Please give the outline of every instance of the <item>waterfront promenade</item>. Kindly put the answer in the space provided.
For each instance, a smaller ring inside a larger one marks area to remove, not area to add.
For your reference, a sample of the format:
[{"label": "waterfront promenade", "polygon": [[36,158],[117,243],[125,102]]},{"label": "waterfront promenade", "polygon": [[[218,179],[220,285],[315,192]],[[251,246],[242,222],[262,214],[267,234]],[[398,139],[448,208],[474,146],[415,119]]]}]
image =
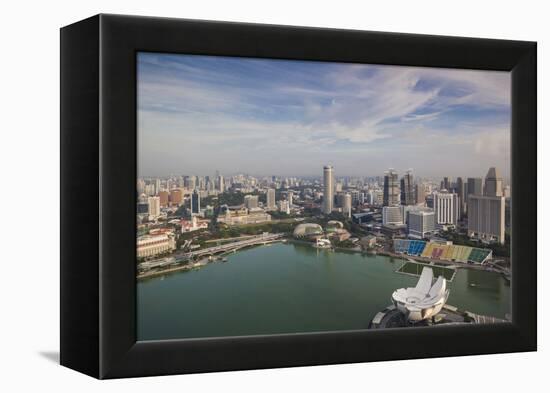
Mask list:
[{"label": "waterfront promenade", "polygon": [[[212,247],[205,248],[181,254],[154,260],[143,262],[138,265],[138,278],[153,275],[152,269],[155,274],[179,270],[183,269],[185,265],[189,262],[197,259],[209,257],[216,255],[222,255],[231,252],[235,252],[240,249],[257,245],[261,245],[281,241],[285,235],[284,233],[264,233],[257,236],[248,237],[244,240],[232,242]],[[195,264],[188,266],[192,268]]]}]

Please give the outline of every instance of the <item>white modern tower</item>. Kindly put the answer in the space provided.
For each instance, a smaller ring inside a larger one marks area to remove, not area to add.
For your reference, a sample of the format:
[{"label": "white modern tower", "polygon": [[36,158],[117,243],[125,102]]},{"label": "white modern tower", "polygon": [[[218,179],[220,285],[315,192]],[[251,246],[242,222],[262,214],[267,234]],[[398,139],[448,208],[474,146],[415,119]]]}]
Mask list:
[{"label": "white modern tower", "polygon": [[346,193],[344,196],[343,201],[343,212],[347,217],[351,217],[352,203],[352,197],[350,193]]},{"label": "white modern tower", "polygon": [[334,178],[333,167],[329,165],[323,167],[323,172],[324,191],[323,196],[323,208],[322,210],[324,214],[329,214],[333,211],[334,189]]}]

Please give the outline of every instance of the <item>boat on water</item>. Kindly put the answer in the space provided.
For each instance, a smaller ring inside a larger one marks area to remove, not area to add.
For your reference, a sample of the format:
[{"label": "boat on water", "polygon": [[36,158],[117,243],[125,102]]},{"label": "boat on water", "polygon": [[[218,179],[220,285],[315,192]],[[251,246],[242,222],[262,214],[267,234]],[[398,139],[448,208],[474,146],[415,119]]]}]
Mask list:
[{"label": "boat on water", "polygon": [[318,248],[325,249],[333,247],[330,241],[330,240],[322,238],[318,238],[313,246],[313,247]]}]

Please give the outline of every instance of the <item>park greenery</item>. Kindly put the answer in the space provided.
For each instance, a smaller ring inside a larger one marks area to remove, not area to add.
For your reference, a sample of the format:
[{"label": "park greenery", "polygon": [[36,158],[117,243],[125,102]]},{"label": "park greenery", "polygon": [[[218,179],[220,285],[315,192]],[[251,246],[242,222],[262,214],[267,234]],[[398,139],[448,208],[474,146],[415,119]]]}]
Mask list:
[{"label": "park greenery", "polygon": [[510,238],[509,233],[505,234],[505,243],[503,244],[494,243],[490,244],[484,244],[474,239],[472,239],[465,234],[459,233],[455,231],[446,231],[440,233],[440,236],[444,238],[453,242],[453,244],[462,245],[478,248],[488,248],[492,250],[494,256],[503,257],[510,257]]}]

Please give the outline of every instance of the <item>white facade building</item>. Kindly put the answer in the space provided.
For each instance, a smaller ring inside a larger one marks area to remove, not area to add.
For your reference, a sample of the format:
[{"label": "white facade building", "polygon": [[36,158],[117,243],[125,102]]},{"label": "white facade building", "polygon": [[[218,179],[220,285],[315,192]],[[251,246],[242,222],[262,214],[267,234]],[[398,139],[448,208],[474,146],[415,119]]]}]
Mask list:
[{"label": "white facade building", "polygon": [[495,241],[502,244],[505,242],[505,197],[501,196],[491,196],[469,195],[468,204],[468,235],[474,237],[488,241]]},{"label": "white facade building", "polygon": [[137,238],[137,257],[139,258],[152,257],[163,253],[168,252],[175,250],[176,246],[175,239],[173,234],[163,234],[159,235],[153,235],[155,236],[148,235]]},{"label": "white facade building", "polygon": [[384,195],[382,190],[371,190],[368,194],[370,199],[369,203],[376,206],[382,206],[383,202],[383,195]]},{"label": "white facade building", "polygon": [[454,193],[446,192],[433,192],[433,207],[435,214],[435,224],[439,226],[444,226],[451,225],[456,226],[459,216],[459,204],[458,195]]},{"label": "white facade building", "polygon": [[401,206],[384,206],[382,210],[383,225],[388,225],[392,224],[395,225],[399,225],[404,223],[403,214],[403,210]]},{"label": "white facade building", "polygon": [[154,219],[160,216],[160,198],[155,196],[148,198],[148,210],[150,219]]},{"label": "white facade building", "polygon": [[275,200],[275,189],[270,188],[270,189],[267,190],[266,201],[267,209],[271,210],[275,209],[276,205]]},{"label": "white facade building", "polygon": [[410,210],[408,213],[408,225],[407,223],[409,237],[420,239],[427,237],[435,232],[435,214],[433,210],[425,208],[427,209],[422,209]]},{"label": "white facade building", "polygon": [[252,209],[240,208],[242,209],[233,210],[227,209],[225,214],[218,216],[218,222],[223,223],[229,225],[234,225],[255,224],[267,222],[271,221],[271,215],[267,213],[261,208],[256,208]]},{"label": "white facade building", "polygon": [[343,202],[342,211],[345,216],[350,217],[351,217],[352,203],[352,198],[351,194],[347,193],[343,196]]},{"label": "white facade building", "polygon": [[283,213],[290,214],[290,209],[289,204],[287,200],[279,200],[278,204],[279,206],[279,211]]},{"label": "white facade building", "polygon": [[244,204],[247,209],[259,208],[258,207],[258,203],[259,197],[256,195],[245,195],[244,198]]}]

